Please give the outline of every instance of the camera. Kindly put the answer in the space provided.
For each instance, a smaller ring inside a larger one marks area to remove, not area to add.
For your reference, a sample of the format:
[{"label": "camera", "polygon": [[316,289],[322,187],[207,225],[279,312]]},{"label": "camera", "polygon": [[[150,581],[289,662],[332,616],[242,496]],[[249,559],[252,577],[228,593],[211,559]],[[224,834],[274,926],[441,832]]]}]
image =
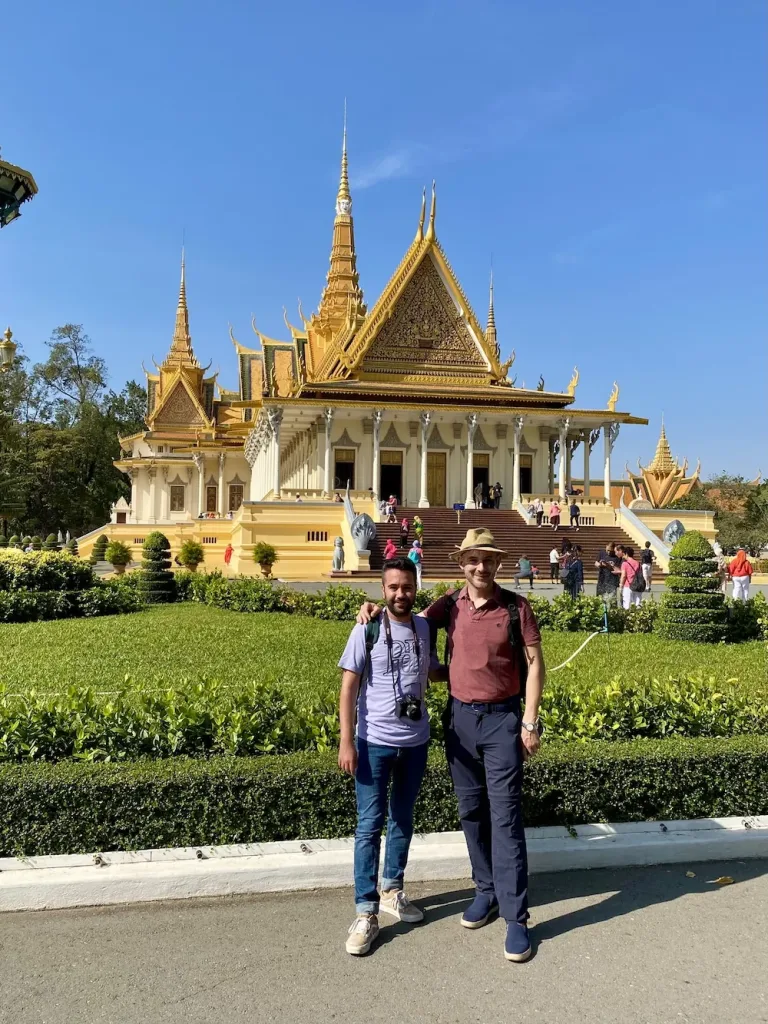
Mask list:
[{"label": "camera", "polygon": [[396,714],[398,718],[405,718],[412,722],[416,722],[422,720],[422,706],[421,701],[418,697],[410,696],[406,696],[396,701]]}]

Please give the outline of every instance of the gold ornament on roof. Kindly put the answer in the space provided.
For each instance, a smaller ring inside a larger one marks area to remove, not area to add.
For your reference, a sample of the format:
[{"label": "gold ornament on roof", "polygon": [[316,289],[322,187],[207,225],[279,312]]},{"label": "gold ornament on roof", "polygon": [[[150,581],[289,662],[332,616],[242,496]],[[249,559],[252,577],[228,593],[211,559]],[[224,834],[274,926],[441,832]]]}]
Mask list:
[{"label": "gold ornament on roof", "polygon": [[686,476],[688,463],[686,459],[681,466],[672,454],[662,417],[660,434],[653,460],[644,468],[638,459],[639,472],[635,474],[627,469],[630,488],[635,499],[647,500],[656,508],[665,507],[675,500],[684,497],[692,489],[699,477],[700,462],[691,477]]},{"label": "gold ornament on roof", "polygon": [[612,390],[608,400],[607,407],[608,411],[615,412],[620,392],[618,383],[614,381]]},{"label": "gold ornament on roof", "polygon": [[580,375],[578,368],[574,366],[573,374],[567,388],[567,392],[571,397],[575,396],[576,387],[578,386]]}]

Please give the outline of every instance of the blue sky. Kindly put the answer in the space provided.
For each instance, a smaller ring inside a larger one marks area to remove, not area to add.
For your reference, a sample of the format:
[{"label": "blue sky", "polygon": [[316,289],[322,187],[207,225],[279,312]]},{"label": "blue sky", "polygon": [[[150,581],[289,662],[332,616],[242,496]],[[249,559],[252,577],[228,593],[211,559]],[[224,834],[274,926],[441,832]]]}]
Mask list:
[{"label": "blue sky", "polygon": [[243,343],[252,345],[251,312],[265,333],[283,337],[282,305],[295,322],[299,295],[307,313],[317,305],[328,262],[345,95],[359,271],[370,307],[414,235],[423,184],[437,178],[439,237],[482,322],[486,321],[489,264],[493,258],[498,332],[505,355],[515,348],[518,382],[565,390],[575,363],[581,371],[577,405],[603,409],[615,378],[621,386],[620,408],[651,419],[651,428],[625,428],[617,445],[619,464],[652,457],[662,411],[674,453],[702,459],[704,476],[726,469],[750,476],[768,469],[766,419],[766,6],[759,0],[647,2],[412,2],[259,4],[170,0],[27,4],[3,56],[3,156],[33,171],[41,193],[0,237],[0,316],[35,360],[56,324],[81,322],[109,364],[115,388],[166,352],[173,328],[182,233],[186,240],[191,332],[198,357],[220,368],[223,387],[237,385],[228,322]]}]

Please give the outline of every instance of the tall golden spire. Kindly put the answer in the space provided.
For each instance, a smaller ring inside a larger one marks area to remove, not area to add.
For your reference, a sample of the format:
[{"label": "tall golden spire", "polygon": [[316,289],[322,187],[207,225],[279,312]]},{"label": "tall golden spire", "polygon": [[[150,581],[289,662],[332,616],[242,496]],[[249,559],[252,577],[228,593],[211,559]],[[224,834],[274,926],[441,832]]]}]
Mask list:
[{"label": "tall golden spire", "polygon": [[172,342],[168,359],[176,362],[180,361],[197,365],[193,352],[189,327],[189,319],[186,295],[185,278],[185,255],[184,248],[182,248],[181,265],[181,275],[179,295],[177,306],[175,325]]},{"label": "tall golden spire", "polygon": [[663,417],[662,415],[661,430],[654,457],[647,469],[652,472],[669,473],[677,470],[678,464],[672,455],[665,431]]},{"label": "tall golden spire", "polygon": [[429,223],[426,235],[427,240],[435,240],[436,236],[435,229],[436,207],[436,184],[433,179],[432,186],[432,193],[430,215]]},{"label": "tall golden spire", "polygon": [[426,185],[423,190],[420,217],[416,235],[414,241],[419,242],[423,240],[424,234],[424,227],[426,212]]},{"label": "tall golden spire", "polygon": [[490,283],[489,306],[488,316],[486,328],[486,338],[489,343],[493,344],[498,352],[497,332],[496,329],[494,307],[494,295],[493,272],[491,268],[490,277]]},{"label": "tall golden spire", "polygon": [[323,291],[318,311],[312,319],[312,327],[327,343],[349,326],[357,326],[365,318],[366,310],[357,270],[352,211],[352,199],[349,184],[347,146],[346,103],[345,105],[340,181],[337,193],[332,245],[326,286]]}]

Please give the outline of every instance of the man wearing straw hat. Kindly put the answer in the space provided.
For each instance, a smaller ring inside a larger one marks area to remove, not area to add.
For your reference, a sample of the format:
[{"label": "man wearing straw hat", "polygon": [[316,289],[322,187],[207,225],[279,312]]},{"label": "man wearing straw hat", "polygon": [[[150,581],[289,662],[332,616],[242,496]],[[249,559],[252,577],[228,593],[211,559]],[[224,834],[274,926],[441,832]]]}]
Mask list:
[{"label": "man wearing straw hat", "polygon": [[[496,546],[492,533],[486,529],[471,529],[452,556],[462,568],[467,583],[457,592],[444,595],[421,613],[448,633],[447,654],[450,661],[448,703],[445,720],[446,753],[459,805],[459,815],[469,851],[477,894],[460,921],[469,929],[481,928],[499,913],[507,924],[504,954],[509,961],[523,962],[531,955],[528,931],[527,856],[522,817],[522,768],[524,760],[538,752],[540,741],[538,713],[545,673],[539,629],[529,603],[522,597],[501,589],[494,581],[506,552]],[[361,608],[360,620],[366,621],[379,610],[369,602]],[[525,709],[520,706],[524,686]]]}]

